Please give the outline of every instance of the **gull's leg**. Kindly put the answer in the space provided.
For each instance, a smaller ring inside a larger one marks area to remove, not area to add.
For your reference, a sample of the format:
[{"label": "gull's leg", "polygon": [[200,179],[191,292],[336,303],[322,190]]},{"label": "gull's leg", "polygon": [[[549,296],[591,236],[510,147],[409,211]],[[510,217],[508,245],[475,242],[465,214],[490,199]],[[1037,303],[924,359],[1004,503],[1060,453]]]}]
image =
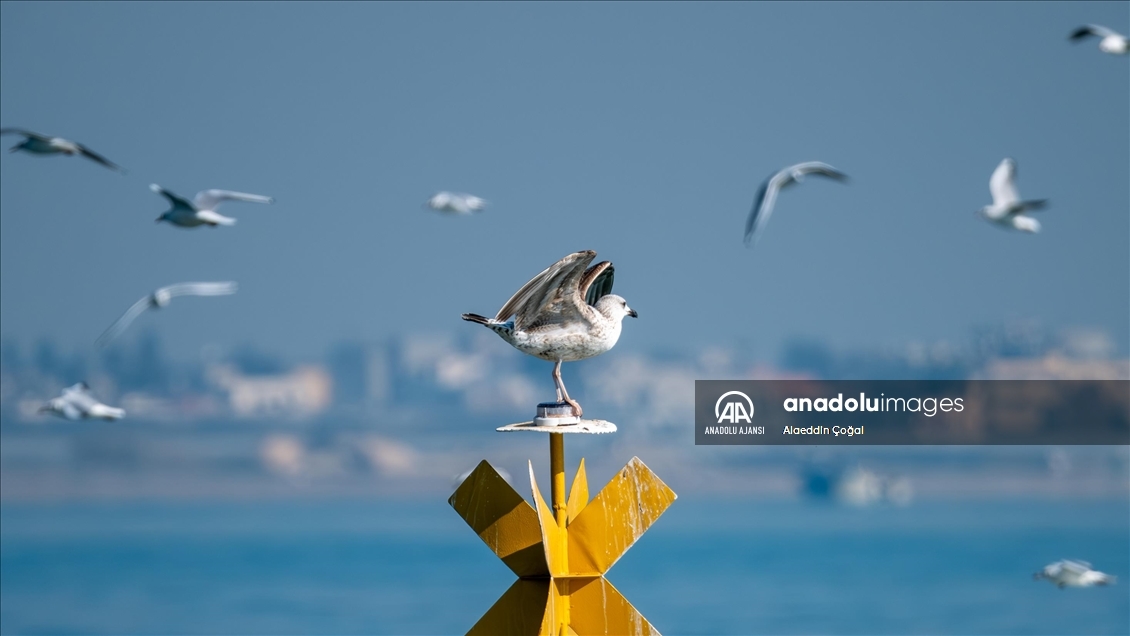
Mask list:
[{"label": "gull's leg", "polygon": [[553,373],[553,377],[556,385],[559,397],[559,401],[563,398],[564,401],[572,406],[574,411],[574,415],[579,418],[583,415],[583,410],[578,402],[570,398],[562,380],[560,372],[562,361],[558,360],[555,365]]}]

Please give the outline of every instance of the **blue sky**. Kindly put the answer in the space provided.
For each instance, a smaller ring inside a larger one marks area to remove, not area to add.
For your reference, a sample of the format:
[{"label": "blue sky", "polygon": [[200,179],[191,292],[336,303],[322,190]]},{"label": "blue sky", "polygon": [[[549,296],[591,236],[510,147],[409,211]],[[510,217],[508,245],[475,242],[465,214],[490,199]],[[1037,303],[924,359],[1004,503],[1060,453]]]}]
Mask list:
[{"label": "blue sky", "polygon": [[[238,280],[241,292],[231,298],[178,300],[162,314],[144,316],[127,338],[152,327],[176,355],[248,342],[286,355],[312,356],[339,339],[375,340],[406,333],[474,329],[458,319],[461,312],[493,313],[525,280],[568,252],[592,248],[617,265],[616,289],[641,315],[627,326],[620,347],[693,348],[746,341],[766,360],[792,335],[819,338],[841,348],[963,337],[972,325],[1034,319],[1052,328],[1086,326],[1107,330],[1125,354],[1130,335],[1130,58],[1102,55],[1093,41],[1073,46],[1065,36],[1088,21],[1130,32],[1130,3],[621,4],[0,3],[0,123],[77,139],[131,170],[124,178],[87,161],[3,153],[0,159],[0,335],[24,343],[48,336],[67,346],[87,347],[130,303],[157,286],[185,280]],[[152,181],[189,197],[202,188],[225,188],[275,196],[274,206],[231,203],[222,210],[240,220],[233,228],[184,230],[152,222],[167,206],[146,187]],[[1051,200],[1039,235],[1009,234],[973,217],[989,201],[988,176],[1005,155],[1017,158],[1021,195]],[[773,219],[755,250],[742,246],[744,220],[760,181],[779,167],[804,160],[825,160],[853,177],[848,185],[814,179],[780,197]],[[440,188],[473,192],[493,205],[474,218],[443,218],[420,204]]]}]

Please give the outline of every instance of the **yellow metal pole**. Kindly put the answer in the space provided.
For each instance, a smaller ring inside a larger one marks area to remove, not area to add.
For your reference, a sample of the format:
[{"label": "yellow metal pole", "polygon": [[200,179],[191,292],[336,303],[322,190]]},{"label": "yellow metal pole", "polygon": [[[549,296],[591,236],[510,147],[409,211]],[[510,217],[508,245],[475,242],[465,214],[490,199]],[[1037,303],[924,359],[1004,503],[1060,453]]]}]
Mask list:
[{"label": "yellow metal pole", "polygon": [[[551,495],[551,505],[554,512],[558,526],[564,531],[560,533],[560,545],[553,548],[563,556],[567,548],[567,504],[565,492],[564,447],[564,435],[560,433],[550,433],[550,464],[552,480]],[[556,614],[558,621],[556,632],[564,635],[568,628],[571,612],[569,583],[568,578],[550,583],[558,585],[557,596],[559,603],[556,608]]]},{"label": "yellow metal pole", "polygon": [[566,524],[567,514],[567,506],[565,494],[564,453],[563,433],[550,433],[550,463],[552,479],[551,496],[551,504],[558,526],[564,528]]}]

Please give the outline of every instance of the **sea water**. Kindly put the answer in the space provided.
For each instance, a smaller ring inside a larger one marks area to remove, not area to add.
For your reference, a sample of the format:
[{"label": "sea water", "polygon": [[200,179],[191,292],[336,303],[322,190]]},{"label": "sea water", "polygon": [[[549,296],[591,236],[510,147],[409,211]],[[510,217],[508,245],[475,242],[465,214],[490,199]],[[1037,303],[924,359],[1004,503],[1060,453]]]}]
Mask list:
[{"label": "sea water", "polygon": [[[851,508],[830,503],[682,496],[608,573],[609,581],[664,634],[1127,634],[1130,629],[1130,502],[1123,500],[1017,500],[918,502],[906,507]],[[0,632],[7,634],[90,633],[137,634],[444,634],[465,632],[513,582],[514,577],[440,497],[422,500],[294,500],[242,502],[4,504],[0,506]],[[1061,590],[1045,581],[1032,581],[1032,572],[1060,558],[1084,559],[1120,579],[1113,587]]]}]

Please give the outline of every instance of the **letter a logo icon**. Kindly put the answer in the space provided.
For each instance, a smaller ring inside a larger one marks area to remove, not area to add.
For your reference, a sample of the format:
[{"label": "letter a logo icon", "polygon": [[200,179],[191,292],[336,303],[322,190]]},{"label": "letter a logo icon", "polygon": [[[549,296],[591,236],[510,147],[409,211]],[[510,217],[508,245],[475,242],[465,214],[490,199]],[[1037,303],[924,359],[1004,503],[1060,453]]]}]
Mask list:
[{"label": "letter a logo icon", "polygon": [[[752,416],[754,412],[754,407],[751,399],[741,391],[728,391],[718,398],[715,407],[715,414],[718,424],[726,423],[735,424],[742,422],[752,424]],[[726,400],[733,395],[734,399]]]}]

